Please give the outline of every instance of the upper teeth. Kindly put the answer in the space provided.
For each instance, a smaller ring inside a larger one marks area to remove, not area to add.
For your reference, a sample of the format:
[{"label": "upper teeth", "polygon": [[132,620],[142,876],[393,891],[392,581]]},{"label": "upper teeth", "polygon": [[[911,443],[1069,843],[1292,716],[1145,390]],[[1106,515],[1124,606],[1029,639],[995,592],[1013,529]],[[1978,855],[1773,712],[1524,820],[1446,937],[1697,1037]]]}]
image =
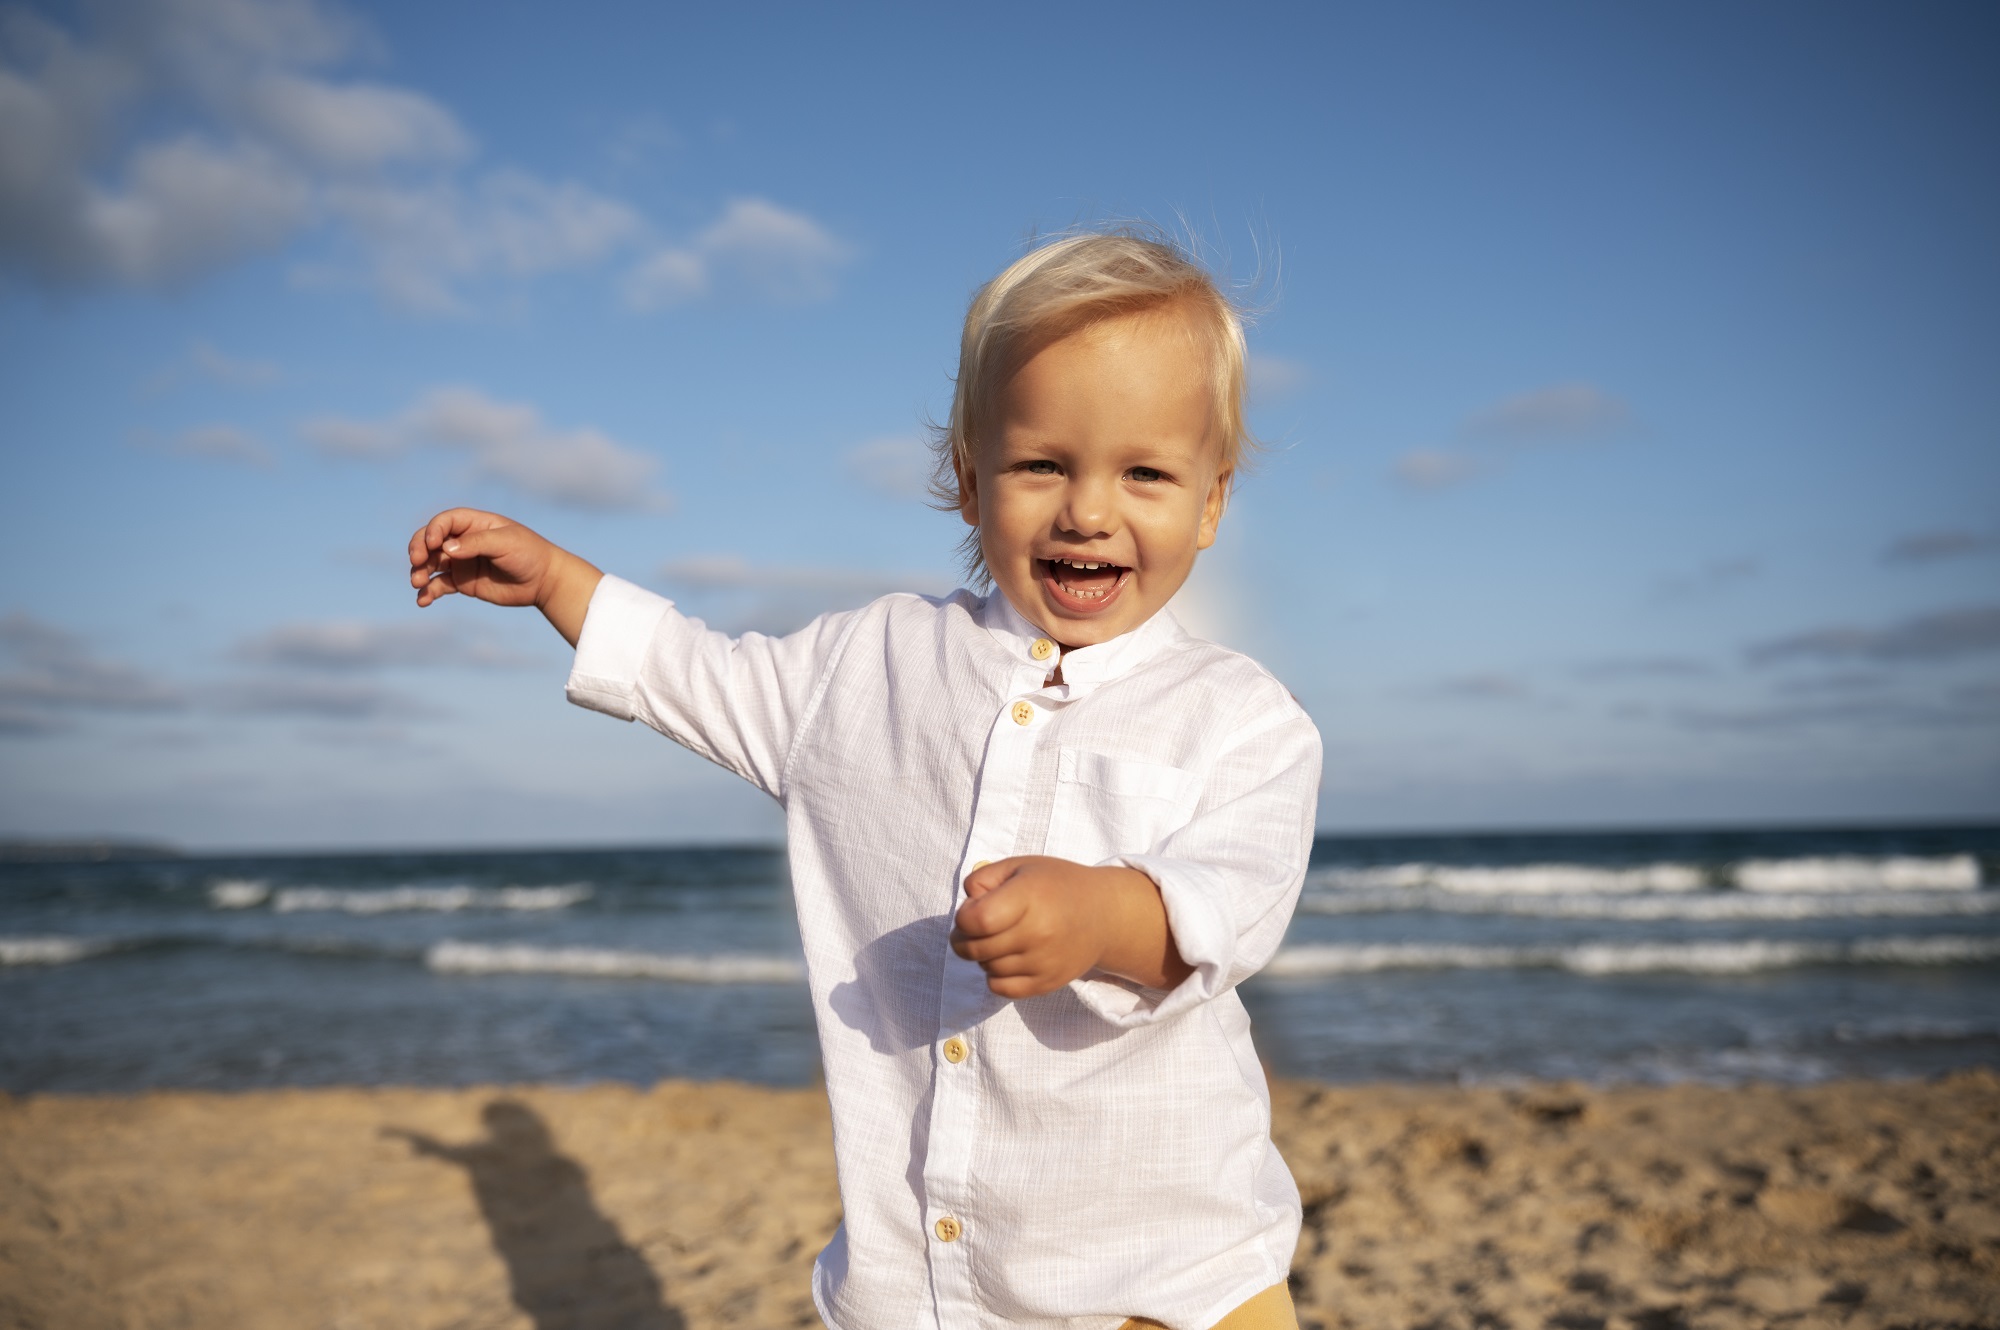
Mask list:
[{"label": "upper teeth", "polygon": [[1063,564],[1083,570],[1094,570],[1117,566],[1109,563],[1089,562],[1066,558],[1057,558],[1050,561]]}]

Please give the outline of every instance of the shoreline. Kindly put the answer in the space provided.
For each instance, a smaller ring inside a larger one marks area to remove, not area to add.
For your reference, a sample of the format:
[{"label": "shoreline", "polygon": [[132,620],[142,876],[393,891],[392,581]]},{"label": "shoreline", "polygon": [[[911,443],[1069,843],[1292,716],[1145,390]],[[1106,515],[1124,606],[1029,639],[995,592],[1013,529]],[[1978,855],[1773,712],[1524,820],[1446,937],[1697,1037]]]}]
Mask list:
[{"label": "shoreline", "polygon": [[[643,1327],[652,1330],[817,1325],[807,1288],[812,1259],[839,1218],[824,1092],[721,1082],[663,1082],[654,1086],[285,1089],[0,1096],[0,1326],[200,1326]],[[2000,1074],[1989,1068],[1927,1081],[1845,1081],[1806,1086],[1337,1085],[1274,1083],[1274,1137],[1299,1183],[1307,1216],[1292,1273],[1303,1326],[1334,1327],[1863,1327],[2000,1325]]]}]

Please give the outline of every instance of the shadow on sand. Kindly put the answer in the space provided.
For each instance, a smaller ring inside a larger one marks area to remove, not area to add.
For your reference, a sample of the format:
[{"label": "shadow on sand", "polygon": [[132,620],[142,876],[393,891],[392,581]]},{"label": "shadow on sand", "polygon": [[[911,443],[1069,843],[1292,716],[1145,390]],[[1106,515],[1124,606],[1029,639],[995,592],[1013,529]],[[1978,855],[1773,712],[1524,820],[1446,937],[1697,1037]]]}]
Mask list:
[{"label": "shadow on sand", "polygon": [[421,1155],[442,1160],[467,1170],[495,1249],[507,1265],[513,1299],[539,1330],[684,1330],[684,1316],[665,1301],[662,1284],[641,1253],[626,1242],[615,1224],[597,1209],[584,1169],[558,1151],[546,1123],[524,1103],[497,1098],[482,1109],[487,1137],[463,1144],[447,1144],[413,1131],[389,1127],[384,1134],[405,1140]]}]

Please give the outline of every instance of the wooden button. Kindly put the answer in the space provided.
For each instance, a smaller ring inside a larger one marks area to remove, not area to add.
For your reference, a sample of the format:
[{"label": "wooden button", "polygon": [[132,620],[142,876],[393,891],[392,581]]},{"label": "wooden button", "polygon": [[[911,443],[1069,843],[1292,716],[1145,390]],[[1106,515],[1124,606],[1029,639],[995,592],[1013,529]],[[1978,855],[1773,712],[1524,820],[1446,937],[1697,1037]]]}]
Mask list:
[{"label": "wooden button", "polygon": [[993,861],[989,859],[982,859],[972,865],[971,871],[976,872],[985,867],[990,866]]},{"label": "wooden button", "polygon": [[946,1060],[955,1065],[963,1062],[967,1056],[969,1051],[965,1041],[961,1038],[954,1036],[946,1041],[943,1046],[943,1053]]},{"label": "wooden button", "polygon": [[1026,726],[1033,722],[1035,711],[1031,703],[1023,700],[1014,703],[1011,709],[1011,717],[1017,725]]},{"label": "wooden button", "polygon": [[934,1226],[934,1231],[939,1240],[946,1243],[955,1242],[963,1232],[962,1225],[954,1218],[947,1216],[937,1220]]},{"label": "wooden button", "polygon": [[1056,651],[1055,645],[1050,639],[1042,638],[1036,640],[1030,648],[1030,654],[1035,661],[1047,661]]}]

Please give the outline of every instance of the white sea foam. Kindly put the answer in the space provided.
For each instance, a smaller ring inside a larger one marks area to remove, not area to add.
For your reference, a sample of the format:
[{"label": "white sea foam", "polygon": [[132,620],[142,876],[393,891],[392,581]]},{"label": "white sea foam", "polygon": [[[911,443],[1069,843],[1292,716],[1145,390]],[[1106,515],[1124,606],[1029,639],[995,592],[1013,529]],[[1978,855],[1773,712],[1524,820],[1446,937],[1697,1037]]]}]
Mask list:
[{"label": "white sea foam", "polygon": [[1421,862],[1372,867],[1330,867],[1312,872],[1311,883],[1336,890],[1427,890],[1467,895],[1617,894],[1701,891],[1710,884],[1706,872],[1699,866],[1674,861],[1619,867],[1557,862],[1508,866],[1458,866]]},{"label": "white sea foam", "polygon": [[211,904],[217,909],[247,909],[262,905],[269,899],[271,892],[269,884],[261,880],[237,879],[222,879],[210,885],[208,896]]},{"label": "white sea foam", "polygon": [[1411,890],[1310,891],[1301,898],[1300,911],[1323,914],[1356,914],[1419,911],[1447,914],[1636,921],[1758,921],[1882,917],[1961,917],[2000,914],[2000,892],[1892,891],[1814,894],[1757,894],[1735,891],[1686,894],[1590,895],[1502,895],[1474,897],[1426,888]]},{"label": "white sea foam", "polygon": [[56,936],[0,936],[0,966],[35,965],[56,965],[77,962],[111,950],[114,944],[107,940]]},{"label": "white sea foam", "polygon": [[665,954],[593,948],[554,948],[525,945],[494,945],[448,941],[430,947],[425,962],[433,971],[474,974],[536,973],[615,978],[643,978],[707,984],[759,984],[803,982],[805,975],[802,959],[777,954]]},{"label": "white sea foam", "polygon": [[1505,946],[1404,943],[1310,945],[1286,948],[1278,953],[1264,972],[1275,977],[1320,977],[1408,969],[1494,969],[1555,968],[1586,976],[1655,973],[1711,975],[1742,974],[1803,966],[1853,964],[1950,965],[2000,960],[2000,937],[1948,936],[1890,937],[1847,942],[1814,940],[1746,939],[1652,943],[1592,943],[1564,946]]},{"label": "white sea foam", "polygon": [[1736,865],[1733,876],[1737,885],[1745,891],[1773,893],[1813,893],[1875,891],[1976,891],[1981,885],[1981,869],[1975,856],[1963,853],[1949,856],[1837,856],[1747,860]]},{"label": "white sea foam", "polygon": [[363,915],[410,911],[451,912],[470,910],[546,911],[563,909],[590,898],[592,891],[586,883],[541,887],[476,888],[467,886],[427,887],[408,886],[376,889],[343,889],[307,887],[280,889],[271,900],[278,913],[332,911]]},{"label": "white sea foam", "polygon": [[1834,1027],[1833,1035],[1838,1042],[1851,1044],[1880,1043],[1929,1043],[2000,1039],[2000,1027],[1961,1020],[1885,1017],[1871,1020],[1839,1023]]},{"label": "white sea foam", "polygon": [[1692,895],[1733,886],[1752,893],[1816,895],[1899,892],[1975,892],[1983,884],[1979,860],[1972,854],[1936,856],[1812,856],[1747,860],[1714,870],[1695,863],[1666,861],[1624,866],[1553,862],[1519,865],[1451,865],[1420,861],[1376,866],[1328,866],[1309,873],[1309,887],[1364,897],[1389,893],[1416,893],[1473,898],[1482,897]]}]

